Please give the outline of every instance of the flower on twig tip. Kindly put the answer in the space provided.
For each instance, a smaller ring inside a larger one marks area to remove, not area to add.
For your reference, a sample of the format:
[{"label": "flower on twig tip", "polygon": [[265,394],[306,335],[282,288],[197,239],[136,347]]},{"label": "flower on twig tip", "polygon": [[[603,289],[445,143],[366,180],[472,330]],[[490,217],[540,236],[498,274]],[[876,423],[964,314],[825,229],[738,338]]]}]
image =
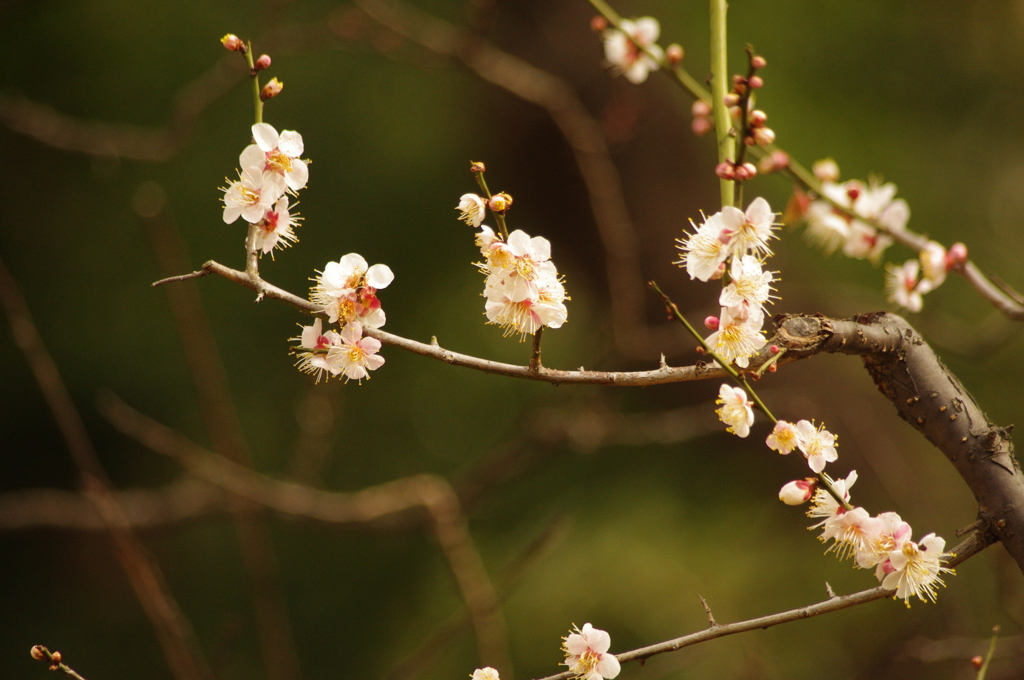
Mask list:
[{"label": "flower on twig tip", "polygon": [[590,623],[585,623],[582,629],[576,629],[563,639],[562,651],[567,655],[564,663],[578,680],[611,680],[619,675],[621,668],[618,659],[607,651],[610,647],[610,636],[606,631],[594,628]]},{"label": "flower on twig tip", "polygon": [[472,680],[500,680],[498,671],[491,667],[486,667],[481,669],[476,669],[471,675]]},{"label": "flower on twig tip", "polygon": [[[631,83],[638,84],[644,82],[651,71],[659,70],[659,62],[664,56],[662,49],[656,43],[660,33],[660,25],[656,18],[643,17],[635,20],[622,19],[619,23],[619,28],[609,28],[603,34],[605,57],[614,71],[622,73]],[[648,56],[645,50],[654,56]]]},{"label": "flower on twig tip", "polygon": [[380,341],[374,338],[362,336],[363,327],[359,322],[351,322],[346,324],[340,334],[341,344],[331,346],[328,350],[329,361],[346,377],[346,383],[350,378],[359,381],[370,378],[368,371],[376,370],[385,363],[385,359],[377,354],[381,346]]},{"label": "flower on twig tip", "polygon": [[753,402],[749,401],[745,392],[742,388],[738,388],[723,384],[720,388],[719,396],[715,403],[723,406],[716,411],[721,421],[728,425],[727,432],[733,433],[742,438],[749,435],[750,427],[753,423],[754,417],[752,408]]}]

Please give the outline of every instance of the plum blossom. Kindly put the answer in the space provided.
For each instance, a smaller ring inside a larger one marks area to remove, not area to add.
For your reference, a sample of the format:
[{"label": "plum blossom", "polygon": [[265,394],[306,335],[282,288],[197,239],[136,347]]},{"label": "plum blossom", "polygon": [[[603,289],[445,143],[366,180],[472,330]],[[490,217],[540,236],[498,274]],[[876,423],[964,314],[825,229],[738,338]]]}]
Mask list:
[{"label": "plum blossom", "polygon": [[567,320],[567,309],[564,302],[567,298],[561,281],[553,274],[546,274],[534,280],[536,296],[529,296],[515,302],[507,294],[507,288],[499,277],[495,276],[488,277],[484,295],[486,296],[485,312],[488,322],[503,327],[505,337],[518,333],[523,337],[528,334],[534,334],[543,326],[558,328]]},{"label": "plum blossom", "polygon": [[767,244],[768,240],[774,237],[775,215],[765,199],[758,197],[751,202],[745,212],[731,206],[726,206],[722,211],[723,235],[728,235],[731,255],[739,256],[750,254],[755,254],[763,258],[772,254]]},{"label": "plum blossom", "polygon": [[922,279],[918,285],[917,292],[921,294],[925,294],[937,288],[944,282],[950,267],[950,262],[946,248],[937,242],[929,240],[925,247],[919,254],[919,260],[921,264]]},{"label": "plum blossom", "polygon": [[886,287],[888,300],[912,312],[920,312],[923,306],[923,300],[918,284],[919,260],[909,260],[901,266],[896,266],[888,263],[886,267]]},{"label": "plum blossom", "polygon": [[304,150],[303,138],[298,132],[285,130],[279,134],[274,127],[265,123],[258,123],[252,126],[252,133],[255,143],[248,146],[240,156],[240,163],[243,169],[252,168],[263,175],[264,182],[278,186],[283,194],[286,189],[295,192],[305,187],[308,180],[307,162],[299,158]]},{"label": "plum blossom", "polygon": [[742,389],[723,384],[720,388],[719,396],[715,403],[722,405],[716,412],[721,420],[728,425],[727,432],[733,433],[742,438],[747,437],[754,419],[752,407],[753,403],[748,400],[746,392]]},{"label": "plum blossom", "polygon": [[798,446],[800,439],[800,435],[793,424],[783,420],[778,420],[766,440],[766,444],[770,449],[778,451],[781,455],[786,455],[793,451]]},{"label": "plum blossom", "polygon": [[821,473],[827,462],[834,462],[838,457],[836,449],[836,436],[831,433],[822,425],[817,428],[810,422],[806,420],[800,420],[795,426],[798,437],[798,447],[807,459],[809,467],[816,473]]},{"label": "plum blossom", "polygon": [[[656,43],[660,33],[660,23],[652,17],[642,17],[634,21],[625,19],[619,21],[619,28],[609,28],[603,34],[605,57],[615,71],[620,72],[632,83],[637,84],[644,82],[650,72],[659,69],[659,61],[664,58],[664,53]],[[645,50],[654,57],[648,55]]]},{"label": "plum blossom", "polygon": [[394,274],[387,265],[380,264],[369,266],[363,257],[351,252],[338,262],[330,262],[316,279],[316,284],[311,290],[310,299],[315,303],[323,306],[331,322],[343,323],[358,321],[369,328],[378,328],[385,324],[386,318],[376,294],[378,290],[386,287],[394,280]]},{"label": "plum blossom", "polygon": [[723,308],[719,320],[719,329],[706,338],[705,342],[716,355],[728,363],[734,362],[743,369],[749,365],[749,358],[767,343],[762,328],[764,313],[759,307],[751,310],[749,305],[742,304],[735,307]]},{"label": "plum blossom", "polygon": [[789,482],[781,488],[779,495],[780,500],[789,505],[801,505],[811,498],[814,494],[817,487],[817,480],[812,478],[801,480],[796,480]]},{"label": "plum blossom", "polygon": [[272,208],[268,209],[263,218],[258,224],[259,228],[257,232],[255,246],[257,250],[265,254],[272,251],[275,247],[280,248],[288,247],[298,240],[294,233],[294,229],[302,218],[290,213],[288,196],[282,196]]},{"label": "plum blossom", "polygon": [[832,518],[826,519],[820,541],[834,540],[833,544],[825,552],[835,551],[838,558],[842,560],[853,556],[865,550],[871,534],[877,533],[880,520],[871,517],[863,508],[859,507],[846,511],[840,508]]},{"label": "plum blossom", "polygon": [[910,525],[902,520],[896,512],[886,512],[877,516],[877,523],[867,537],[865,544],[856,556],[857,565],[861,568],[868,568],[873,567],[888,558],[889,553],[901,550],[904,543],[909,540],[912,532]]},{"label": "plum blossom", "polygon": [[[909,207],[904,199],[895,199],[896,187],[893,183],[881,184],[874,179],[866,185],[858,180],[851,180],[841,184],[831,181],[824,181],[819,189],[823,199],[812,202],[803,214],[808,226],[806,236],[809,240],[816,243],[828,254],[841,247],[848,257],[878,262],[886,248],[894,242],[889,233],[903,230],[910,216]],[[884,231],[880,231],[868,222],[880,225]]]},{"label": "plum blossom", "polygon": [[297,366],[301,372],[312,374],[316,376],[316,382],[328,375],[338,375],[341,371],[330,358],[328,352],[331,347],[339,346],[342,342],[341,336],[335,331],[322,332],[322,320],[318,317],[311,326],[302,327],[302,332],[299,337],[291,338],[292,341],[298,341],[301,349],[306,350],[298,352]]},{"label": "plum blossom", "polygon": [[328,358],[339,373],[343,373],[346,377],[346,383],[350,378],[359,381],[370,378],[368,371],[376,370],[385,363],[385,359],[377,354],[381,346],[380,341],[374,338],[362,336],[363,328],[359,322],[350,322],[345,325],[340,334],[341,343],[328,348]]},{"label": "plum blossom", "polygon": [[230,224],[236,221],[240,216],[252,225],[261,221],[266,213],[283,194],[283,190],[272,182],[266,182],[263,174],[251,168],[247,168],[239,174],[239,180],[231,183],[223,190],[225,194],[223,198],[224,206],[223,219],[225,223]]},{"label": "plum blossom", "polygon": [[621,669],[618,659],[607,651],[610,647],[610,635],[605,631],[594,628],[587,622],[582,629],[576,629],[563,639],[562,649],[566,656],[564,663],[578,680],[610,680],[619,675]]},{"label": "plum blossom", "polygon": [[536,299],[539,294],[541,282],[545,280],[557,279],[557,271],[550,259],[550,242],[542,237],[530,237],[520,229],[510,233],[506,244],[493,244],[484,267],[490,276],[499,280],[504,295],[512,302],[518,303],[528,299]]},{"label": "plum blossom", "polygon": [[687,235],[685,240],[677,239],[677,247],[682,253],[681,258],[674,263],[685,268],[691,279],[698,279],[705,282],[713,278],[729,255],[728,238],[722,238],[723,224],[720,212],[708,217],[699,228],[691,221],[691,225],[695,227],[695,233]]},{"label": "plum blossom", "polygon": [[470,676],[472,680],[500,680],[498,671],[491,667],[486,667],[484,668],[475,670]]},{"label": "plum blossom", "polygon": [[724,307],[731,307],[746,302],[759,306],[766,304],[771,299],[771,284],[774,279],[773,272],[762,271],[762,262],[752,255],[745,255],[733,259],[730,273],[732,280],[722,291],[719,302]]},{"label": "plum blossom", "polygon": [[456,209],[460,211],[460,215],[458,219],[464,221],[468,225],[474,227],[480,227],[486,215],[486,204],[483,198],[473,193],[467,193],[460,197],[460,201]]},{"label": "plum blossom", "polygon": [[942,565],[942,559],[950,556],[944,550],[945,540],[931,532],[918,542],[906,540],[899,549],[889,553],[889,557],[877,565],[876,576],[881,582],[882,587],[896,590],[895,597],[902,598],[909,607],[909,598],[916,596],[922,601],[936,601],[936,588],[944,585],[940,575],[944,573],[955,573],[951,569]]}]

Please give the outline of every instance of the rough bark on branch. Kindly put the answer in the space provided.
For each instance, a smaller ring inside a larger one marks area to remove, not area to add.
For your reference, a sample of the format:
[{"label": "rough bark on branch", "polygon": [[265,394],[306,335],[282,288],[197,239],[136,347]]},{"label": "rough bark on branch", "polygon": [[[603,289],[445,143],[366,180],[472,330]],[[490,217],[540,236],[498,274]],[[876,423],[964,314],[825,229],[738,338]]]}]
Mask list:
[{"label": "rough bark on branch", "polygon": [[900,416],[943,452],[974,494],[979,504],[979,518],[985,522],[991,535],[1000,541],[1024,573],[1024,479],[1009,436],[1010,427],[994,426],[959,380],[948,369],[915,329],[900,316],[878,312],[843,320],[803,315],[780,315],[775,318],[777,332],[772,341],[797,358],[823,352],[861,355],[865,366],[881,393],[892,402]]}]

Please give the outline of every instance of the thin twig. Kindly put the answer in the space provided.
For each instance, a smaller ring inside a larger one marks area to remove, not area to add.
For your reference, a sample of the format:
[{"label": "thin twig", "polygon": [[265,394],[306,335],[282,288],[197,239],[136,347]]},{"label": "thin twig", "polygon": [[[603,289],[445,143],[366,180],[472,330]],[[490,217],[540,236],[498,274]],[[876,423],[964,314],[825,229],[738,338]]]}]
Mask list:
[{"label": "thin twig", "polygon": [[[814,617],[893,596],[896,591],[878,587],[849,595],[833,597],[816,604],[766,616],[728,624],[718,624],[692,634],[615,655],[621,663],[644,660],[656,655],[674,651],[720,637],[762,629],[790,622]],[[946,564],[952,568],[981,551],[989,544],[976,533],[954,548],[955,555]],[[574,677],[571,670],[543,678],[542,680],[567,680]]]},{"label": "thin twig", "polygon": [[34,645],[31,650],[31,656],[35,659],[43,661],[47,661],[51,664],[49,670],[54,671],[59,670],[69,677],[73,680],[86,680],[81,675],[62,662],[62,654],[58,651],[52,652],[43,645]]},{"label": "thin twig", "polygon": [[294,483],[276,480],[236,464],[193,443],[176,432],[136,411],[113,395],[108,393],[101,396],[99,409],[117,429],[158,453],[172,457],[192,473],[236,495],[280,512],[332,523],[368,523],[390,515],[417,508],[425,508],[432,521],[432,528],[472,619],[482,661],[500,669],[512,669],[507,650],[505,628],[496,593],[470,534],[460,502],[447,480],[436,475],[422,474],[399,479],[352,493],[329,492]]},{"label": "thin twig", "polygon": [[175,601],[157,564],[151,558],[131,528],[124,513],[110,489],[110,484],[79,413],[61,377],[56,364],[46,349],[22,294],[4,263],[0,259],[0,299],[9,319],[15,344],[20,348],[55,419],[78,471],[83,492],[93,503],[113,539],[116,555],[156,633],[160,645],[173,676],[178,680],[193,680],[209,678],[210,673],[191,625]]}]

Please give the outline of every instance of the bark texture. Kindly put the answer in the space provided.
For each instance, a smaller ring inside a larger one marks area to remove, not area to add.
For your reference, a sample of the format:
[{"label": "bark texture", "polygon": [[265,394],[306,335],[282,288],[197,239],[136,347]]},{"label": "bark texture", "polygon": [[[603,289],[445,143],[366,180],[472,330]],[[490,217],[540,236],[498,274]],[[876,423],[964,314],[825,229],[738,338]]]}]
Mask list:
[{"label": "bark texture", "polygon": [[786,349],[788,355],[799,358],[822,352],[859,355],[880,392],[895,406],[899,415],[939,449],[953,465],[974,494],[979,504],[979,519],[983,521],[990,541],[1000,540],[1024,573],[1024,479],[1009,436],[1012,426],[1002,427],[992,424],[974,399],[917,332],[901,316],[885,313],[873,313],[845,320],[803,315],[780,315],[775,318],[776,334],[772,342]]}]

